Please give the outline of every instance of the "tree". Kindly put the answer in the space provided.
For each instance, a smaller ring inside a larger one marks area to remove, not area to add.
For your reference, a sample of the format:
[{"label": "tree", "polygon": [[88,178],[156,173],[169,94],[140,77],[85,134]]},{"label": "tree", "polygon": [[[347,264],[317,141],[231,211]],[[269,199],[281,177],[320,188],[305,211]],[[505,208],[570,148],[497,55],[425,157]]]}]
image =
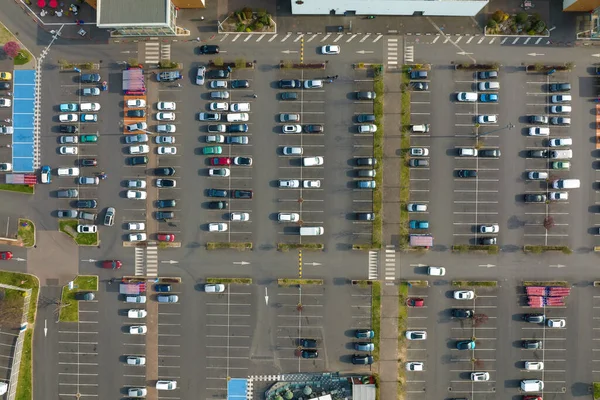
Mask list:
[{"label": "tree", "polygon": [[516,16],[516,20],[517,24],[522,24],[526,22],[528,18],[528,14],[525,12],[519,12]]},{"label": "tree", "polygon": [[4,51],[9,57],[14,58],[19,54],[20,48],[19,44],[13,41],[11,41],[4,44],[3,49]]},{"label": "tree", "polygon": [[487,27],[491,29],[493,29],[497,28],[498,24],[496,20],[492,19],[490,19],[487,24]]},{"label": "tree", "polygon": [[492,15],[491,19],[497,22],[498,23],[502,22],[504,18],[504,14],[505,14],[502,10],[498,10]]}]

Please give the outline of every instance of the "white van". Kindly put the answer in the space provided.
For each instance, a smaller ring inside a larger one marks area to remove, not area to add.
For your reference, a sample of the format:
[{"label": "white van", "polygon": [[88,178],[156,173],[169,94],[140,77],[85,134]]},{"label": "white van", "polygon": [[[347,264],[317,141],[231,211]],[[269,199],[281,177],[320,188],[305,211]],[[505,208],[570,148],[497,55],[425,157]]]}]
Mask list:
[{"label": "white van", "polygon": [[228,123],[229,122],[244,122],[249,121],[249,114],[245,113],[229,113],[226,118]]},{"label": "white van", "polygon": [[573,155],[572,154],[572,150],[570,149],[567,149],[563,150],[556,150],[550,151],[550,158],[557,159],[572,159]]},{"label": "white van", "polygon": [[477,100],[477,93],[471,92],[461,92],[457,93],[457,100],[460,102],[476,102]]},{"label": "white van", "polygon": [[569,189],[580,188],[580,180],[578,179],[558,179],[554,181],[553,182],[553,188],[556,189]]},{"label": "white van", "polygon": [[95,111],[101,110],[100,109],[101,107],[99,103],[83,103],[81,104],[80,105],[80,111],[84,112]]},{"label": "white van", "polygon": [[543,390],[544,386],[544,385],[543,381],[539,380],[522,380],[521,383],[521,388],[523,392],[538,392]]},{"label": "white van", "polygon": [[476,157],[478,154],[478,150],[474,148],[458,148],[458,155],[461,157]]},{"label": "white van", "polygon": [[233,112],[249,112],[250,110],[250,103],[233,103],[235,104],[231,104],[230,109]]},{"label": "white van", "polygon": [[324,231],[324,227],[300,227],[300,231],[299,232],[301,236],[314,236],[323,235]]},{"label": "white van", "polygon": [[156,383],[156,389],[159,390],[175,390],[177,387],[177,381],[173,380],[158,380]]},{"label": "white van", "polygon": [[310,166],[318,166],[323,165],[324,161],[324,158],[320,156],[315,156],[317,157],[307,157],[303,158],[303,166],[307,167]]},{"label": "white van", "polygon": [[425,133],[429,132],[430,126],[429,124],[420,124],[416,125],[412,125],[411,130],[415,133]]}]

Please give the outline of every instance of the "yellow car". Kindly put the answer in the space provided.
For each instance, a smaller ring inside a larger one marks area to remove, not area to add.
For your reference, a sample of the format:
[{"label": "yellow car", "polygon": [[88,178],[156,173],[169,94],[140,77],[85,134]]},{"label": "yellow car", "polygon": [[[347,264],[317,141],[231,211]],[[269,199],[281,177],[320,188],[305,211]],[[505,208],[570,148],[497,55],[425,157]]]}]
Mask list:
[{"label": "yellow car", "polygon": [[0,72],[0,81],[10,81],[12,78],[12,74],[8,72]]}]

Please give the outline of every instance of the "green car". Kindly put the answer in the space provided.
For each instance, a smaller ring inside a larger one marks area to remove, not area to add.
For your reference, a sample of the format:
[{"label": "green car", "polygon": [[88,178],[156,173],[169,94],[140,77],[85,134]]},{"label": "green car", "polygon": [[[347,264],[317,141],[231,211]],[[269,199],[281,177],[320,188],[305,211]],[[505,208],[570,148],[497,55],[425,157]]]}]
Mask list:
[{"label": "green car", "polygon": [[552,162],[551,167],[552,169],[563,170],[569,170],[570,166],[570,162],[564,161],[555,161],[557,162]]},{"label": "green car", "polygon": [[97,142],[98,140],[98,135],[94,134],[89,134],[91,135],[80,135],[80,142],[83,143]]},{"label": "green car", "polygon": [[207,147],[204,147],[203,150],[203,154],[206,155],[222,154],[222,147],[220,146],[211,146]]}]

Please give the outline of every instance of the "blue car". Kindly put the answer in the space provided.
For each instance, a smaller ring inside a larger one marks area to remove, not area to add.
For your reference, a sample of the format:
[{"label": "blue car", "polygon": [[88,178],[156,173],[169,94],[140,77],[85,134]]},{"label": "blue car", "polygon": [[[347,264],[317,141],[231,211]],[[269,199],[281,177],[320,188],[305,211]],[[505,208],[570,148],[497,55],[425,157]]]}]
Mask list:
[{"label": "blue car", "polygon": [[97,122],[97,114],[81,114],[80,117],[80,121],[83,122]]},{"label": "blue car", "polygon": [[46,184],[52,183],[51,182],[51,167],[49,166],[42,166],[41,171],[41,183]]},{"label": "blue car", "polygon": [[460,341],[456,343],[456,348],[459,350],[471,350],[476,348],[476,346],[475,341],[471,340],[466,340],[468,341]]},{"label": "blue car", "polygon": [[487,94],[481,94],[480,97],[480,102],[498,102],[498,95],[493,93]]},{"label": "blue car", "polygon": [[374,338],[374,332],[373,330],[363,329],[358,329],[360,330],[356,330],[355,335],[356,338],[361,339],[370,339]]},{"label": "blue car", "polygon": [[155,291],[158,292],[171,292],[171,285],[167,284],[158,284],[156,285],[155,286]]},{"label": "blue car", "polygon": [[77,112],[78,110],[78,105],[73,103],[64,103],[59,105],[61,106],[59,107],[61,112]]},{"label": "blue car", "polygon": [[427,229],[429,228],[429,224],[428,221],[414,220],[410,220],[410,222],[409,224],[411,229]]}]

